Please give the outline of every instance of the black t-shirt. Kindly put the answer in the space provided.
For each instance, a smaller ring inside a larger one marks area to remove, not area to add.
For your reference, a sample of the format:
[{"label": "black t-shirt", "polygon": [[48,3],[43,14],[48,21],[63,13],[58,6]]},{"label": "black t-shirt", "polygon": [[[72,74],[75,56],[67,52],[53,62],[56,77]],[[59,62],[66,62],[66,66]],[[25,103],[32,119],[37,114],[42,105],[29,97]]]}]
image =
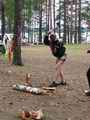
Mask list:
[{"label": "black t-shirt", "polygon": [[47,34],[44,38],[44,44],[48,46],[50,46],[51,50],[53,55],[58,58],[62,57],[65,53],[66,49],[64,46],[63,42],[61,42],[58,40],[56,40],[51,42],[48,40],[48,36]]},{"label": "black t-shirt", "polygon": [[53,41],[51,46],[52,52],[53,55],[58,58],[62,57],[65,53],[66,49],[64,46],[63,42],[61,42],[57,40],[55,41]]}]

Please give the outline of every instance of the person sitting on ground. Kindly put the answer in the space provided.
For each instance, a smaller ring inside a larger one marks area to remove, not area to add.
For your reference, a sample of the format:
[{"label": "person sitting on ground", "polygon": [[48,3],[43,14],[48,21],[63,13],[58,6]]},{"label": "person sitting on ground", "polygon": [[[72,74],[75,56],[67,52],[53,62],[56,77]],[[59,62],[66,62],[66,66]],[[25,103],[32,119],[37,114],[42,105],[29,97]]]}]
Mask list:
[{"label": "person sitting on ground", "polygon": [[[52,53],[55,58],[56,56],[56,68],[55,81],[53,81],[51,85],[48,87],[57,87],[59,85],[66,85],[66,81],[64,79],[63,68],[64,62],[65,64],[66,58],[67,56],[65,52],[66,52],[66,48],[64,46],[63,42],[60,42],[57,38],[56,40],[56,35],[54,34],[49,33],[49,35],[46,35],[44,39],[44,44],[50,47]],[[50,34],[50,38],[49,40],[49,36]],[[56,81],[60,80],[59,81],[59,82]]]},{"label": "person sitting on ground", "polygon": [[[87,77],[89,88],[88,90],[85,90],[85,94],[88,96],[90,96],[90,68],[89,66],[87,73]],[[90,50],[88,50],[87,53],[90,53]]]}]

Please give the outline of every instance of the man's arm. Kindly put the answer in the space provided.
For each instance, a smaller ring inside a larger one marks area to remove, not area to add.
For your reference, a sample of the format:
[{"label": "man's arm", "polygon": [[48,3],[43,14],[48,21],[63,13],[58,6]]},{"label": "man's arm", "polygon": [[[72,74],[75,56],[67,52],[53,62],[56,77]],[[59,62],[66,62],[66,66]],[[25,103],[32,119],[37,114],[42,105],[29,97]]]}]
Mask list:
[{"label": "man's arm", "polygon": [[50,43],[48,39],[48,35],[47,34],[44,38],[44,44],[48,46],[50,45]]}]

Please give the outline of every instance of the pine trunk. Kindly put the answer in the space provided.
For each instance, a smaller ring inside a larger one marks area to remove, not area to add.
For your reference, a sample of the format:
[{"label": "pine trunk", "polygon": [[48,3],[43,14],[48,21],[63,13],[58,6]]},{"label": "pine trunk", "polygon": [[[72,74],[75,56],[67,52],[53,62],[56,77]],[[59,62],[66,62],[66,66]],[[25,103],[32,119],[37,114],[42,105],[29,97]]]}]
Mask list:
[{"label": "pine trunk", "polygon": [[75,0],[75,34],[74,39],[74,43],[77,44],[77,31],[78,33],[77,28],[77,0]]},{"label": "pine trunk", "polygon": [[71,19],[70,32],[70,44],[72,44],[73,32],[73,2],[71,0]]},{"label": "pine trunk", "polygon": [[3,38],[5,33],[5,12],[3,0],[1,2],[1,20],[2,24],[1,29],[2,36],[2,40],[3,42]]},{"label": "pine trunk", "polygon": [[53,2],[53,15],[54,27],[54,34],[55,32],[55,0]]},{"label": "pine trunk", "polygon": [[59,0],[59,39],[61,36],[61,0]]},{"label": "pine trunk", "polygon": [[78,43],[81,43],[81,0],[79,0],[79,15],[78,28]]},{"label": "pine trunk", "polygon": [[13,55],[13,64],[18,65],[22,65],[21,51],[21,38],[22,24],[22,14],[21,16],[22,10],[22,2],[24,1],[20,0],[15,0],[15,16],[14,21],[15,19],[14,24],[14,35],[13,48],[14,46]]},{"label": "pine trunk", "polygon": [[42,43],[42,0],[40,0],[39,13],[39,43]]},{"label": "pine trunk", "polygon": [[63,42],[66,43],[66,4],[67,0],[64,0],[64,33]]}]

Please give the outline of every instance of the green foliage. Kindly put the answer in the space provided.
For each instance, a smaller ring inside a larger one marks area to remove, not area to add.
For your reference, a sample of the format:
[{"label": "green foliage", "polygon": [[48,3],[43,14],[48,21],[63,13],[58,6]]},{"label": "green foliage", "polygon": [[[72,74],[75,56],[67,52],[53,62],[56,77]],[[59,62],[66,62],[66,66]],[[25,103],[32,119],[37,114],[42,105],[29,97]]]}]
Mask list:
[{"label": "green foliage", "polygon": [[0,52],[3,54],[7,53],[6,52],[5,46],[4,45],[0,45]]},{"label": "green foliage", "polygon": [[15,10],[14,4],[14,0],[5,0],[5,14],[8,19],[12,22],[14,21],[14,8]]},{"label": "green foliage", "polygon": [[33,9],[35,10],[39,10],[39,8],[40,0],[33,0]]},{"label": "green foliage", "polygon": [[33,9],[35,10],[39,10],[40,5],[41,3],[45,3],[47,1],[45,0],[33,0],[32,4],[33,2]]},{"label": "green foliage", "polygon": [[[6,19],[8,24],[13,25],[14,23],[15,9],[15,0],[5,0],[5,13]],[[28,12],[26,15],[26,16],[28,19],[29,21],[32,15],[32,1],[34,0],[24,0],[24,6],[23,4],[24,7],[23,8],[24,12],[26,8]]]},{"label": "green foliage", "polygon": [[25,0],[25,8],[27,9],[28,13],[28,17],[31,18],[32,14],[32,0]]},{"label": "green foliage", "polygon": [[[24,0],[24,9],[27,9],[28,12],[27,17],[30,19],[32,15],[32,11],[35,10],[39,10],[39,8],[40,2],[44,2],[46,0]],[[15,3],[15,0],[5,0],[5,15],[8,21],[9,20],[11,23],[12,24],[14,20]]]},{"label": "green foliage", "polygon": [[89,20],[90,20],[90,9],[89,5],[90,7],[89,3],[88,6],[83,8],[81,12],[82,19]]}]

